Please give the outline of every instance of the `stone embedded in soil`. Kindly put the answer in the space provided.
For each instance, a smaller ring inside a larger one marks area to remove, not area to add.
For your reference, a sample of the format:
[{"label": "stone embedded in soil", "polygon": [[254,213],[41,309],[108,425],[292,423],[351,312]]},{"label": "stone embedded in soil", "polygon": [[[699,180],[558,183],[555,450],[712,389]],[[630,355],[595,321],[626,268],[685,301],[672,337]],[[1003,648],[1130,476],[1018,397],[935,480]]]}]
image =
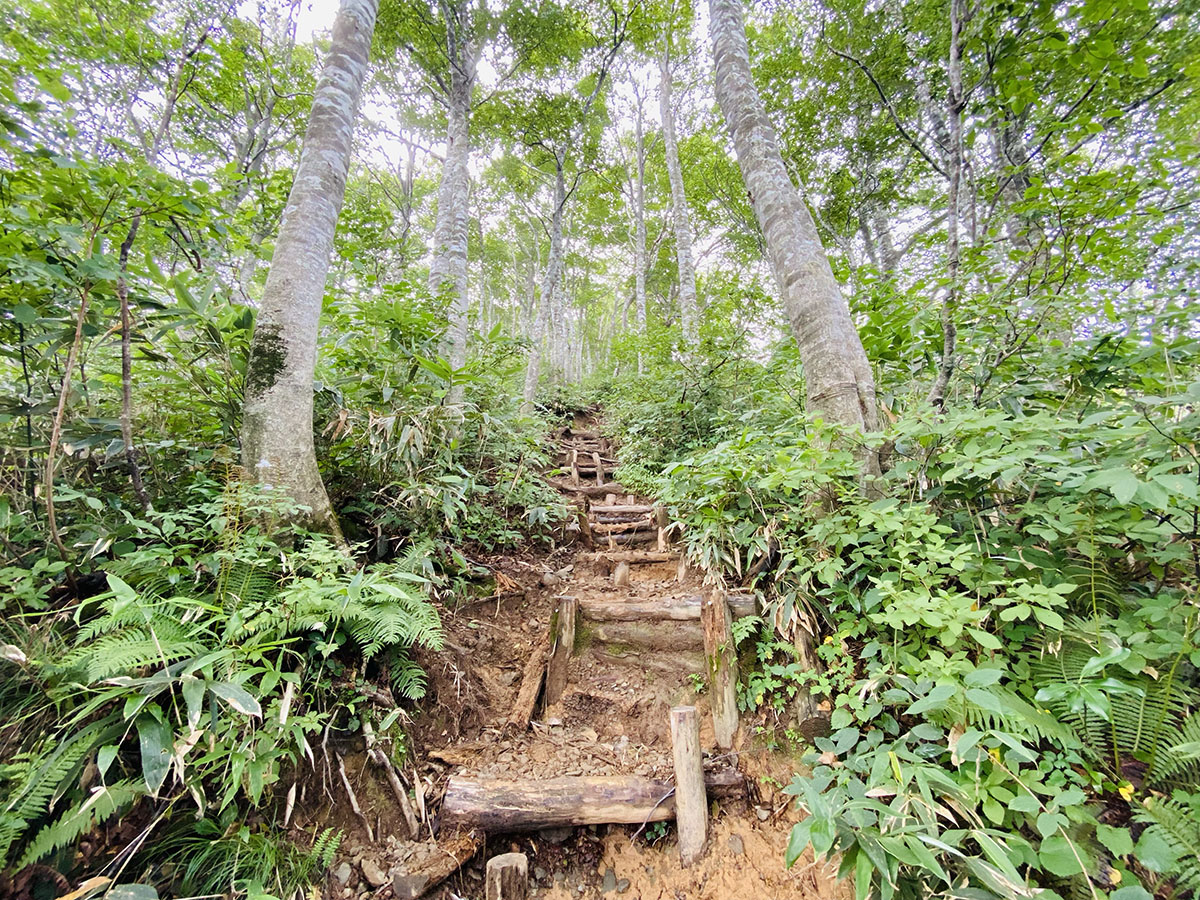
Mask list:
[{"label": "stone embedded in soil", "polygon": [[344,861],[334,869],[333,876],[339,886],[344,887],[348,885],[352,874],[352,869],[349,862]]},{"label": "stone embedded in soil", "polygon": [[545,881],[548,875],[547,870],[540,866],[534,868],[533,873],[534,879],[540,882]]},{"label": "stone embedded in soil", "polygon": [[744,841],[740,834],[734,833],[729,836],[728,845],[731,851],[736,855],[743,855],[745,851]]},{"label": "stone embedded in soil", "polygon": [[760,807],[756,807],[755,812],[758,819],[765,822],[770,816],[770,810]]},{"label": "stone embedded in soil", "polygon": [[631,880],[622,878],[617,881],[616,886],[616,890],[618,894],[622,894],[626,892],[631,885]]},{"label": "stone embedded in soil", "polygon": [[398,873],[393,877],[393,891],[397,900],[413,900],[424,893],[429,882],[428,876],[423,874],[413,875]]},{"label": "stone embedded in soil", "polygon": [[372,887],[377,888],[381,887],[388,882],[388,877],[376,861],[370,858],[364,858],[361,865],[363,875],[366,880]]},{"label": "stone embedded in soil", "polygon": [[551,844],[561,844],[571,836],[573,829],[566,827],[542,828],[538,833],[541,838]]},{"label": "stone embedded in soil", "polygon": [[610,866],[606,870],[604,874],[601,886],[602,892],[607,893],[614,891],[617,887],[617,881],[614,869]]}]

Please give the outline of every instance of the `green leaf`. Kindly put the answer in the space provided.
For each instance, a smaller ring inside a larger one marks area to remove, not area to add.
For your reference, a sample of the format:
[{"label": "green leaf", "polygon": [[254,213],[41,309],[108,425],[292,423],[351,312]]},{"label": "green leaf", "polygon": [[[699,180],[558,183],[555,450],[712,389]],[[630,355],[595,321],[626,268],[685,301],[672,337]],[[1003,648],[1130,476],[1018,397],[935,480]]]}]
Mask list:
[{"label": "green leaf", "polygon": [[259,717],[263,716],[260,704],[252,695],[239,685],[229,682],[210,682],[208,686],[212,693],[238,711],[246,715]]},{"label": "green leaf", "polygon": [[159,900],[159,895],[154,886],[146,884],[119,884],[110,888],[105,895],[106,900]]},{"label": "green leaf", "polygon": [[1113,892],[1109,896],[1109,900],[1153,900],[1153,895],[1140,885],[1132,885],[1132,884],[1120,888]]},{"label": "green leaf", "polygon": [[147,713],[137,718],[137,729],[139,737],[143,777],[151,795],[156,795],[165,781],[170,769],[173,734],[170,725]]},{"label": "green leaf", "polygon": [[1125,828],[1119,828],[1103,824],[1098,824],[1096,830],[1097,840],[1115,857],[1123,857],[1133,852],[1133,840],[1130,831]]},{"label": "green leaf", "polygon": [[1134,853],[1134,858],[1147,868],[1158,873],[1163,874],[1170,872],[1179,858],[1179,853],[1164,840],[1157,827],[1152,827],[1144,831],[1138,841]]},{"label": "green leaf", "polygon": [[1084,869],[1081,863],[1081,858],[1085,858],[1081,849],[1076,845],[1073,850],[1071,842],[1061,834],[1055,834],[1043,840],[1039,850],[1039,857],[1043,868],[1055,875],[1062,877],[1068,877],[1083,873]]}]

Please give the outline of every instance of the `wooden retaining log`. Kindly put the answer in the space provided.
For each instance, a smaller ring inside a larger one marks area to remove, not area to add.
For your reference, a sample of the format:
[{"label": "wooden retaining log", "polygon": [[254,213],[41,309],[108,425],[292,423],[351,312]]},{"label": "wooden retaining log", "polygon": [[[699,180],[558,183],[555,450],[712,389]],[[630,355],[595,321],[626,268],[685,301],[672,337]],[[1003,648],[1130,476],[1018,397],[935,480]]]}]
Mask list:
[{"label": "wooden retaining log", "polygon": [[653,531],[635,531],[621,534],[612,534],[603,536],[602,541],[606,541],[610,546],[619,545],[650,543],[658,543],[658,533]]},{"label": "wooden retaining log", "polygon": [[[551,827],[582,826],[597,824],[638,824],[673,819],[676,811],[673,785],[669,782],[634,776],[567,776],[545,780],[476,778],[452,775],[447,784],[441,815],[442,824],[477,827],[492,833],[517,832]],[[728,768],[704,773],[704,785],[708,796],[715,798],[734,798],[744,796],[746,788],[744,776]]]},{"label": "wooden retaining log", "polygon": [[674,551],[663,552],[639,550],[599,550],[580,554],[581,561],[592,563],[601,566],[611,567],[623,562],[633,565],[642,564],[656,564],[679,561],[681,557],[679,553]]},{"label": "wooden retaining log", "polygon": [[557,617],[552,617],[551,626],[529,657],[524,669],[521,685],[515,702],[507,722],[508,727],[523,731],[528,727],[539,697],[547,667],[548,656],[551,650],[557,626]]},{"label": "wooden retaining log", "polygon": [[561,479],[547,478],[547,482],[553,487],[564,492],[580,494],[591,497],[598,496],[604,496],[610,493],[618,494],[625,493],[625,489],[619,484],[615,482],[609,482],[603,485],[592,484],[588,485],[582,484],[575,486]]},{"label": "wooden retaining log", "polygon": [[687,867],[700,858],[706,841],[708,811],[699,734],[699,716],[695,706],[681,706],[670,709],[670,726],[676,787],[675,792],[678,845],[682,866]]},{"label": "wooden retaining log", "polygon": [[720,590],[712,589],[702,601],[701,618],[704,637],[706,667],[710,686],[711,705],[715,736],[718,747],[725,750],[732,748],[739,721],[736,692],[738,679],[737,660],[731,629],[729,598]]},{"label": "wooden retaining log", "polygon": [[[594,598],[586,598],[580,601],[579,610],[585,618],[591,621],[604,622],[669,621],[698,621],[702,619],[703,598],[698,595],[650,600],[630,600]],[[757,615],[757,605],[753,596],[746,594],[735,594],[725,598],[733,618]]]},{"label": "wooden retaining log", "polygon": [[480,829],[455,834],[438,842],[439,853],[426,858],[411,871],[396,871],[393,876],[393,889],[396,900],[416,900],[431,891],[449,877],[476,854],[485,844],[484,834]]},{"label": "wooden retaining log", "polygon": [[546,706],[551,706],[560,700],[567,683],[570,657],[574,647],[576,628],[576,614],[579,601],[573,597],[565,597],[560,602],[556,617],[554,642],[547,668],[544,701]]},{"label": "wooden retaining log", "polygon": [[598,522],[590,526],[593,533],[599,535],[611,535],[629,533],[639,531],[648,532],[653,528],[652,524],[644,519],[635,521],[606,523]]},{"label": "wooden retaining log", "polygon": [[703,648],[703,630],[698,619],[683,621],[620,621],[596,623],[590,626],[587,633],[595,643],[634,645],[643,649],[666,650],[695,650]]}]

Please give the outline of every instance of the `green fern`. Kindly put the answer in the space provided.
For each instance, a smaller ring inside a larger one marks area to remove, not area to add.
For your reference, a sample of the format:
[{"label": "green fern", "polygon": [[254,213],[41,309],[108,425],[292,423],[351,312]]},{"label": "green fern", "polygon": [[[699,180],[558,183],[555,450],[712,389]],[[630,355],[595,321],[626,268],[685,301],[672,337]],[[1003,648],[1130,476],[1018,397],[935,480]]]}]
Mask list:
[{"label": "green fern", "polygon": [[52,823],[43,827],[25,849],[15,866],[18,870],[37,862],[55,851],[67,846],[109,818],[144,794],[144,785],[129,781],[122,781],[113,785],[94,788],[89,796],[80,804]]},{"label": "green fern", "polygon": [[[1110,720],[1083,710],[1072,710],[1066,700],[1048,700],[1047,705],[1064,724],[1077,733],[1087,747],[1102,760],[1111,761],[1116,756],[1132,756],[1147,762],[1146,782],[1154,785],[1189,770],[1195,761],[1172,756],[1167,750],[1188,740],[1183,729],[1199,699],[1196,690],[1173,679],[1156,679],[1143,672],[1123,673],[1120,679],[1134,690],[1110,705]],[[1064,633],[1057,646],[1050,648],[1032,663],[1031,670],[1035,683],[1044,688],[1060,684],[1080,684],[1086,681],[1083,675],[1084,666],[1100,652],[1094,644],[1081,639],[1076,631],[1075,637]],[[1191,733],[1200,738],[1200,726],[1189,726]]]},{"label": "green fern", "polygon": [[427,676],[423,669],[402,651],[397,651],[394,655],[390,665],[391,685],[395,694],[410,700],[419,700],[425,696],[427,688]]},{"label": "green fern", "polygon": [[1177,859],[1171,870],[1165,874],[1174,880],[1178,888],[1193,892],[1200,891],[1200,794],[1187,795],[1178,791],[1174,798],[1162,797],[1149,797],[1134,815],[1135,820],[1149,825],[1140,840],[1157,839],[1166,844]]}]

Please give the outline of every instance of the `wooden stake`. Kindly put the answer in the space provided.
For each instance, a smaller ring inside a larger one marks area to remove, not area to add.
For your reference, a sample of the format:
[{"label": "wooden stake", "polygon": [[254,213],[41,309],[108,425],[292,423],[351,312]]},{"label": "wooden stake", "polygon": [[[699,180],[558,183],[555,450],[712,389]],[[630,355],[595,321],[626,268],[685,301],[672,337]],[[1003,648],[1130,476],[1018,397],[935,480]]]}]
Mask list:
[{"label": "wooden stake", "polygon": [[684,706],[671,708],[670,718],[676,786],[675,799],[678,840],[681,864],[686,867],[698,860],[703,851],[707,828],[707,801],[699,737],[699,717],[695,706]]},{"label": "wooden stake", "polygon": [[576,488],[580,486],[580,477],[578,461],[578,451],[572,449],[571,454],[571,486]]},{"label": "wooden stake", "polygon": [[736,689],[738,674],[732,634],[729,606],[723,592],[715,588],[706,595],[701,605],[701,618],[704,634],[705,656],[711,692],[711,702],[714,730],[718,746],[725,751],[731,749],[738,726],[738,715]]},{"label": "wooden stake", "polygon": [[631,570],[628,562],[623,561],[619,562],[613,574],[613,581],[615,586],[619,588],[624,588],[629,586],[631,578]]},{"label": "wooden stake", "polygon": [[597,485],[602,486],[605,484],[604,479],[604,467],[599,453],[592,453],[592,458],[594,462]]},{"label": "wooden stake", "polygon": [[491,858],[486,865],[486,900],[526,900],[528,886],[528,860],[524,853],[508,853]]},{"label": "wooden stake", "polygon": [[576,598],[570,597],[561,599],[557,615],[554,643],[547,669],[544,704],[548,707],[560,701],[567,682],[569,661],[575,643],[576,617],[578,602]]}]

